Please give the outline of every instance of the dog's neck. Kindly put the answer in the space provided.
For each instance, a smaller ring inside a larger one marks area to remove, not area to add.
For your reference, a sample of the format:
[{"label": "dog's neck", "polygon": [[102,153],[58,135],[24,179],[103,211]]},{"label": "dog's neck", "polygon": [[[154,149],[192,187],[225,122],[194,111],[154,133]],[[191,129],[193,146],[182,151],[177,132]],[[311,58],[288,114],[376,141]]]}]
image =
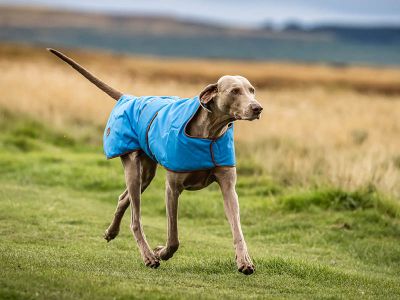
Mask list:
[{"label": "dog's neck", "polygon": [[221,113],[217,110],[213,108],[209,111],[201,107],[199,107],[192,119],[189,122],[186,129],[188,135],[195,137],[202,138],[215,139],[219,137],[225,133],[228,128],[228,124],[235,120],[229,116],[228,116]]}]

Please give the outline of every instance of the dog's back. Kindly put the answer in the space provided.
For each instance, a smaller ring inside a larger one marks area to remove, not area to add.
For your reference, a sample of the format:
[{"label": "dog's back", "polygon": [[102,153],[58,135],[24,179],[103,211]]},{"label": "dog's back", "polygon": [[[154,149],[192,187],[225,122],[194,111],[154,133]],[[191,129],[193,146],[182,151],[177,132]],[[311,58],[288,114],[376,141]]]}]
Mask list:
[{"label": "dog's back", "polygon": [[122,95],[113,109],[106,125],[103,138],[104,151],[108,160],[136,150],[143,150],[147,147],[146,134],[150,124],[158,111],[167,105],[180,99],[177,97],[165,97],[151,96],[137,97],[129,95]]}]

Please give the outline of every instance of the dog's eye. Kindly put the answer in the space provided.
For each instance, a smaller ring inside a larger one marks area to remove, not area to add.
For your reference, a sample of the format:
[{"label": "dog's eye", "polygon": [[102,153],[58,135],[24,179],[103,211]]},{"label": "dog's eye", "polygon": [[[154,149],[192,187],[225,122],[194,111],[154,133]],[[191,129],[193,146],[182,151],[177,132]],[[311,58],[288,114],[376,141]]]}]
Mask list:
[{"label": "dog's eye", "polygon": [[240,89],[238,88],[234,88],[236,89],[232,89],[231,92],[232,94],[236,95],[240,94]]},{"label": "dog's eye", "polygon": [[250,89],[249,87],[249,92],[253,94],[255,93],[255,89],[251,87]]}]

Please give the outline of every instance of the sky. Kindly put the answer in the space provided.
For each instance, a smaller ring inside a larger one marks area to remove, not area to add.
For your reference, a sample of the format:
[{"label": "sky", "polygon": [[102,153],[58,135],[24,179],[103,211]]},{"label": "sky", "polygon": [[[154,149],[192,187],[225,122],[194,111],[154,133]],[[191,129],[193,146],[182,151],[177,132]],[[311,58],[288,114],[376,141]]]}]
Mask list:
[{"label": "sky", "polygon": [[216,23],[249,27],[256,27],[264,23],[272,23],[277,26],[281,26],[289,22],[298,22],[308,25],[319,23],[339,23],[350,25],[400,25],[400,0],[249,0],[245,1],[231,0],[142,0],[35,0],[28,1],[19,0],[0,0],[0,4],[27,5],[33,6],[40,5],[78,10],[124,14],[170,15],[185,19],[191,19],[209,21]]}]

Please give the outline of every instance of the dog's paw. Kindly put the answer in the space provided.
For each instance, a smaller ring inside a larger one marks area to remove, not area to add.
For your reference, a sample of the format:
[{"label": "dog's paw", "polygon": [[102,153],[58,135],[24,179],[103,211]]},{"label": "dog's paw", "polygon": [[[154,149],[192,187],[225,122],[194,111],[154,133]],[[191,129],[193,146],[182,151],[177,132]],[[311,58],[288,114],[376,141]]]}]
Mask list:
[{"label": "dog's paw", "polygon": [[250,275],[254,273],[255,271],[255,266],[252,264],[242,264],[239,266],[238,264],[238,271],[246,275]]},{"label": "dog's paw", "polygon": [[236,258],[237,265],[238,269],[238,271],[246,275],[250,275],[254,273],[255,271],[255,267],[251,260],[251,259],[248,254],[246,254],[240,258]]},{"label": "dog's paw", "polygon": [[158,246],[152,250],[154,251],[154,252],[157,258],[163,260],[168,260],[171,256],[172,258],[172,255],[168,257],[166,254],[166,247],[164,246]]},{"label": "dog's paw", "polygon": [[113,230],[107,229],[104,234],[104,239],[106,239],[108,243],[109,242],[115,238],[119,234],[119,230]]},{"label": "dog's paw", "polygon": [[179,246],[177,244],[176,246],[172,246],[168,247],[164,246],[158,246],[153,250],[155,254],[159,259],[163,260],[167,260],[171,258],[177,250]]},{"label": "dog's paw", "polygon": [[159,267],[160,265],[159,259],[156,255],[152,253],[149,253],[145,255],[142,255],[144,263],[147,267],[153,268],[155,269]]}]

